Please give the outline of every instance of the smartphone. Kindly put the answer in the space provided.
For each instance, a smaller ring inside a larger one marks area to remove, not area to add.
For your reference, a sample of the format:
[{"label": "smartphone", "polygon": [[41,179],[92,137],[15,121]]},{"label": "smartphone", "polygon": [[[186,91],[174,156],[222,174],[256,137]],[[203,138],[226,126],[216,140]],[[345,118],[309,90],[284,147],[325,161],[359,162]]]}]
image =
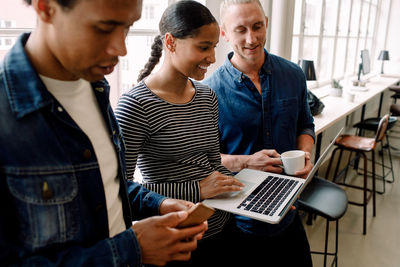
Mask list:
[{"label": "smartphone", "polygon": [[197,203],[188,210],[188,216],[184,221],[180,223],[177,227],[180,228],[188,227],[201,224],[202,223],[210,217],[215,211],[214,209],[202,203]]}]

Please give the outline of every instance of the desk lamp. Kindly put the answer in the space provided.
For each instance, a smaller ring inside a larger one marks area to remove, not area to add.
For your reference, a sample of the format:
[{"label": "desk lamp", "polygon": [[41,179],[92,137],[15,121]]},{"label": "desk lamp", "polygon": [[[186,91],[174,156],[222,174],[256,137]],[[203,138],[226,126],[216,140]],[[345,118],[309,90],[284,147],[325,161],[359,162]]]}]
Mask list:
[{"label": "desk lamp", "polygon": [[312,80],[316,80],[316,76],[315,71],[314,64],[312,60],[310,60],[301,59],[298,64],[299,64],[305,74],[307,80],[311,81]]},{"label": "desk lamp", "polygon": [[384,66],[384,61],[386,60],[390,60],[389,58],[389,54],[388,50],[381,50],[379,55],[378,60],[382,60],[381,73],[382,75],[384,72],[383,70]]}]

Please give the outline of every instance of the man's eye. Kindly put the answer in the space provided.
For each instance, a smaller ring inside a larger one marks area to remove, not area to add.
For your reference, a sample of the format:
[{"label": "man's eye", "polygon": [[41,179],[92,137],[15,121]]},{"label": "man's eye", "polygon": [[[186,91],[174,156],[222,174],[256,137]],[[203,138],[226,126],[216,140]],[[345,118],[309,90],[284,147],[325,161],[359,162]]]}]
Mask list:
[{"label": "man's eye", "polygon": [[101,33],[106,34],[111,33],[113,31],[113,27],[96,27],[96,30]]}]

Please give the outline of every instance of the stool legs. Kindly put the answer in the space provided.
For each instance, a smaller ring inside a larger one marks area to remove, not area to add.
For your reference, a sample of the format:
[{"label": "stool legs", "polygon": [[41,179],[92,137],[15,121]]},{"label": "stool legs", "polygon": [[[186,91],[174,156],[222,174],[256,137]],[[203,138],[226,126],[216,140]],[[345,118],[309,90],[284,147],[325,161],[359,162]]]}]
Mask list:
[{"label": "stool legs", "polygon": [[326,221],[325,241],[325,245],[324,250],[323,252],[319,251],[311,251],[311,253],[315,254],[324,255],[324,265],[322,266],[326,267],[327,265],[327,258],[328,256],[332,256],[334,257],[331,265],[332,267],[334,263],[336,267],[337,267],[338,257],[338,248],[339,224],[339,220],[336,220],[336,224],[335,243],[335,248],[334,252],[328,252],[329,234],[329,226],[330,222],[328,218]]},{"label": "stool legs", "polygon": [[[372,151],[372,170],[373,174],[372,183],[372,188],[373,206],[373,215],[375,218],[376,214],[376,180],[375,163],[375,153],[376,152]],[[368,171],[364,172],[367,173],[367,172]]]},{"label": "stool legs", "polygon": [[365,153],[362,153],[364,160],[364,177],[363,196],[363,204],[362,202],[363,210],[363,235],[366,235],[366,226],[367,208],[367,201],[368,203],[367,194],[367,178],[368,180],[367,173],[367,159]]},{"label": "stool legs", "polygon": [[393,166],[391,151],[391,149],[389,141],[389,137],[390,136],[386,135],[386,139],[387,143],[388,151],[389,158],[391,171],[392,175],[392,181],[388,180],[389,183],[393,183],[395,179],[394,175]]},{"label": "stool legs", "polygon": [[327,218],[326,225],[325,240],[324,257],[324,267],[326,267],[327,260],[328,246],[329,230],[329,221]]},{"label": "stool legs", "polygon": [[[364,163],[363,182],[363,186],[360,186],[349,184],[342,182],[335,182],[338,177],[339,168],[344,148],[338,147],[333,150],[332,155],[327,168],[326,178],[328,178],[336,152],[340,149],[339,157],[337,161],[333,178],[333,182],[338,183],[336,184],[347,186],[352,188],[359,189],[363,190],[363,203],[349,201],[349,205],[350,204],[358,205],[363,207],[363,235],[366,235],[366,231],[367,207],[369,200],[372,196],[373,216],[376,217],[376,186],[375,163],[375,155],[373,150],[372,153],[372,190],[368,189],[368,159],[366,153],[363,151],[355,151],[362,156]],[[368,191],[372,192],[368,195]],[[348,166],[344,168],[348,168]]]}]

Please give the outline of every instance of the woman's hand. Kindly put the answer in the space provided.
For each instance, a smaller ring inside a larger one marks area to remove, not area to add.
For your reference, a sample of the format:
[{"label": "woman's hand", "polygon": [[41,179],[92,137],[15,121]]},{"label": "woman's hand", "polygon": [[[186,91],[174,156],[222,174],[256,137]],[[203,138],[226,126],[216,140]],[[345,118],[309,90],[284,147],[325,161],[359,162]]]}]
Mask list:
[{"label": "woman's hand", "polygon": [[231,176],[224,175],[217,171],[214,171],[207,177],[200,182],[200,187],[201,199],[211,198],[220,194],[228,192],[234,192],[242,190],[244,186],[240,181],[235,178]]}]

